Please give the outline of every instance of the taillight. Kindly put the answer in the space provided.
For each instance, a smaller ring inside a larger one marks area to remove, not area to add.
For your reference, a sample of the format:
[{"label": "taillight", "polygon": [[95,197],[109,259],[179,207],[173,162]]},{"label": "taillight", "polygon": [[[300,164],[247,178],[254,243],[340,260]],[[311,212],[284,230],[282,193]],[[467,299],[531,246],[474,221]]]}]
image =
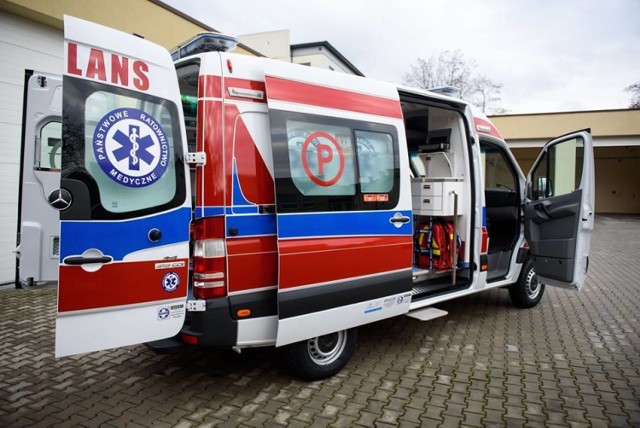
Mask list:
[{"label": "taillight", "polygon": [[226,296],[227,292],[226,271],[226,248],[224,236],[224,217],[210,218],[200,219],[193,223],[194,246],[193,259],[193,289],[195,297],[202,299]]}]

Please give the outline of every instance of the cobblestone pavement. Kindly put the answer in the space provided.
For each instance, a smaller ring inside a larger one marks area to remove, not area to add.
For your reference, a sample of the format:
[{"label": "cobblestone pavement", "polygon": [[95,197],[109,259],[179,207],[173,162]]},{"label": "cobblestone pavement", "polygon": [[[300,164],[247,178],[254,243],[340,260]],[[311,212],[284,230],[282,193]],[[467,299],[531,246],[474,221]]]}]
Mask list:
[{"label": "cobblestone pavement", "polygon": [[462,426],[640,426],[640,283],[640,218],[598,217],[592,244],[592,263],[585,288],[580,294],[550,288],[540,305],[528,311],[512,308],[506,290],[495,290],[437,306],[449,311],[449,316],[423,323],[404,316],[361,328],[359,347],[345,370],[329,380],[307,383],[292,378],[275,364],[273,350],[256,350],[240,354],[218,351],[194,351],[172,356],[158,356],[141,345],[55,360],[53,356],[55,290],[0,290],[0,426],[258,426],[269,425],[314,426]]}]

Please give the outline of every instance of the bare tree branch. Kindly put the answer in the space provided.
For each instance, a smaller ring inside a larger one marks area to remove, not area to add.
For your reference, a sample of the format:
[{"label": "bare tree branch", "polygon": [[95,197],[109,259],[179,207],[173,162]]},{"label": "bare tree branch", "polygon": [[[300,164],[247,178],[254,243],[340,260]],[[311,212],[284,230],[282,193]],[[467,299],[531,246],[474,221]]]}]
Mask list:
[{"label": "bare tree branch", "polygon": [[630,92],[631,94],[631,100],[629,106],[629,108],[634,109],[640,109],[640,81],[637,82],[628,86],[623,90],[626,92]]},{"label": "bare tree branch", "polygon": [[460,97],[468,100],[479,107],[485,112],[506,111],[496,105],[502,99],[499,97],[502,85],[483,75],[475,76],[474,71],[477,67],[477,62],[473,59],[466,58],[461,50],[451,51],[447,50],[426,59],[418,58],[416,65],[410,65],[410,71],[404,75],[404,83],[411,86],[427,89],[444,86],[452,86],[460,89]]}]

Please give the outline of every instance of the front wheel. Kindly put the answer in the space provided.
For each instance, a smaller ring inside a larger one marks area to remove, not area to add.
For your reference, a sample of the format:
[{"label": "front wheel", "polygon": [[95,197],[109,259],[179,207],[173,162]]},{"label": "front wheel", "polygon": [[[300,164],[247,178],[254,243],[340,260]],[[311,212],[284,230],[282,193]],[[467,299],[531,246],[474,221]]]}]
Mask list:
[{"label": "front wheel", "polygon": [[339,372],[348,362],[355,350],[357,341],[357,329],[351,329],[312,338],[283,347],[280,352],[285,368],[293,374],[303,379],[312,381],[327,378]]},{"label": "front wheel", "polygon": [[512,303],[518,308],[531,308],[537,305],[541,300],[545,290],[545,285],[539,282],[533,266],[533,261],[529,256],[525,262],[517,282],[513,284],[509,287],[509,293]]}]

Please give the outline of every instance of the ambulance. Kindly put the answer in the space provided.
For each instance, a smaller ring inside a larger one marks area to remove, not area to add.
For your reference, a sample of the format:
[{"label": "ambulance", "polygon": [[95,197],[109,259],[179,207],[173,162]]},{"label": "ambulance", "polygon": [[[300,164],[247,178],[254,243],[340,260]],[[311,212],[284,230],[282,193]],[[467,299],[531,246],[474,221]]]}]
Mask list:
[{"label": "ambulance", "polygon": [[[583,286],[589,262],[590,235],[594,225],[594,167],[591,131],[579,130],[552,140],[544,147],[526,179],[494,124],[461,99],[347,74],[225,52],[220,47],[234,40],[215,34],[199,34],[171,53],[149,41],[75,18],[65,16],[64,77],[35,73],[28,75],[28,102],[25,120],[26,145],[23,177],[21,237],[18,249],[23,283],[49,274],[58,281],[55,353],[59,357],[146,342],[161,353],[188,346],[240,349],[275,345],[291,372],[305,379],[321,379],[337,373],[355,352],[358,326],[405,314],[425,321],[445,314],[436,304],[498,287],[507,289],[516,307],[534,307],[541,299],[546,285],[579,290]],[[53,211],[60,230],[48,236],[42,217]],[[436,242],[437,224],[445,228],[447,241]],[[52,259],[56,273],[41,270]]]}]

